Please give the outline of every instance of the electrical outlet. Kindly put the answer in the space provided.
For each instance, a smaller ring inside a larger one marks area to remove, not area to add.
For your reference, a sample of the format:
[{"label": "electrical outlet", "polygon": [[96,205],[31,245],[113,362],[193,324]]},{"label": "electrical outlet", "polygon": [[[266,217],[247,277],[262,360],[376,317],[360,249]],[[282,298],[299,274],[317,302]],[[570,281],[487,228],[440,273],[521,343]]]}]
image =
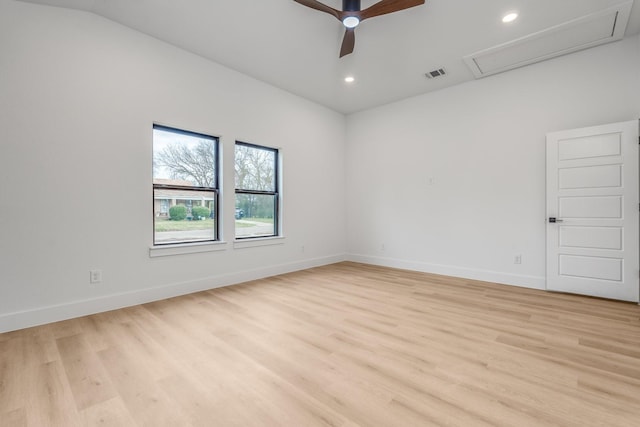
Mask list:
[{"label": "electrical outlet", "polygon": [[516,255],[514,258],[514,264],[521,264],[522,262],[522,256],[520,255]]},{"label": "electrical outlet", "polygon": [[90,283],[94,284],[103,282],[102,281],[102,271],[100,270],[90,270]]}]

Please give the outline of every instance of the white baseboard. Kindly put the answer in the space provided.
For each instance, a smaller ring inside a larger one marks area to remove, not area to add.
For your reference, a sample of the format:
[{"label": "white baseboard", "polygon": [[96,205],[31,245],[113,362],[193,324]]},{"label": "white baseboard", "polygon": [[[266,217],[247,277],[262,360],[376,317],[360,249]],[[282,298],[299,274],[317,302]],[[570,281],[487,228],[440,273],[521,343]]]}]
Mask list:
[{"label": "white baseboard", "polygon": [[367,255],[349,254],[346,259],[350,261],[389,267],[429,273],[449,276],[496,283],[534,289],[544,290],[546,287],[546,281],[544,276],[536,276],[522,275],[461,267],[455,266],[435,264],[380,257]]},{"label": "white baseboard", "polygon": [[271,266],[252,270],[241,271],[227,274],[207,277],[191,281],[183,282],[94,298],[10,313],[0,315],[0,333],[6,332],[112,310],[206,290],[237,284],[249,281],[339,262],[347,260],[345,254],[336,255]]}]

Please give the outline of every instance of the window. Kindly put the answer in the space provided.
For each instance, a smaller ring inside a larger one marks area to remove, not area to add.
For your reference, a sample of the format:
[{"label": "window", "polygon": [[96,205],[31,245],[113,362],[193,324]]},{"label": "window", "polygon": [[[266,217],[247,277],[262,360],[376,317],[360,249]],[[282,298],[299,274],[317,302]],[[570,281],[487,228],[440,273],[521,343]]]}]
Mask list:
[{"label": "window", "polygon": [[211,241],[218,240],[218,138],[202,134],[162,126],[153,125],[153,199],[154,245]]},{"label": "window", "polygon": [[236,142],[235,149],[235,234],[237,239],[274,236],[279,234],[278,216],[279,194],[278,185],[279,179],[278,150],[242,142]]}]

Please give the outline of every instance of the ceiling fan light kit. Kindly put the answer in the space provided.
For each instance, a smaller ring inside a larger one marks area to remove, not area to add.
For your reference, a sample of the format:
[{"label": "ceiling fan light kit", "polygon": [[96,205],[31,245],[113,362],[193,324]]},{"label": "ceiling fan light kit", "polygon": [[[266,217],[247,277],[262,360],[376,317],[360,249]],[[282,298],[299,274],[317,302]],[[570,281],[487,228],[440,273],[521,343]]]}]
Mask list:
[{"label": "ceiling fan light kit", "polygon": [[330,14],[339,20],[345,27],[345,33],[340,52],[340,58],[353,52],[355,44],[355,29],[360,23],[366,19],[399,11],[424,4],[426,0],[382,0],[363,10],[361,10],[361,0],[343,0],[342,6],[342,10],[338,10],[324,4],[316,0],[294,0],[294,1],[310,8]]},{"label": "ceiling fan light kit", "polygon": [[343,19],[343,25],[347,28],[355,28],[360,22],[360,21],[357,17],[353,16],[348,16]]}]

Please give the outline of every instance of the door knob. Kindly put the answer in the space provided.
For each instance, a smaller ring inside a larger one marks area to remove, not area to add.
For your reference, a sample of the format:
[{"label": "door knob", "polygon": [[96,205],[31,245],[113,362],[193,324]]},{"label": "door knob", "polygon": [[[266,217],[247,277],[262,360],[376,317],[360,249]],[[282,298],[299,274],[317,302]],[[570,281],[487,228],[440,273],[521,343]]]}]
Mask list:
[{"label": "door knob", "polygon": [[552,223],[563,222],[563,220],[562,219],[558,219],[555,217],[549,217],[549,222]]}]

